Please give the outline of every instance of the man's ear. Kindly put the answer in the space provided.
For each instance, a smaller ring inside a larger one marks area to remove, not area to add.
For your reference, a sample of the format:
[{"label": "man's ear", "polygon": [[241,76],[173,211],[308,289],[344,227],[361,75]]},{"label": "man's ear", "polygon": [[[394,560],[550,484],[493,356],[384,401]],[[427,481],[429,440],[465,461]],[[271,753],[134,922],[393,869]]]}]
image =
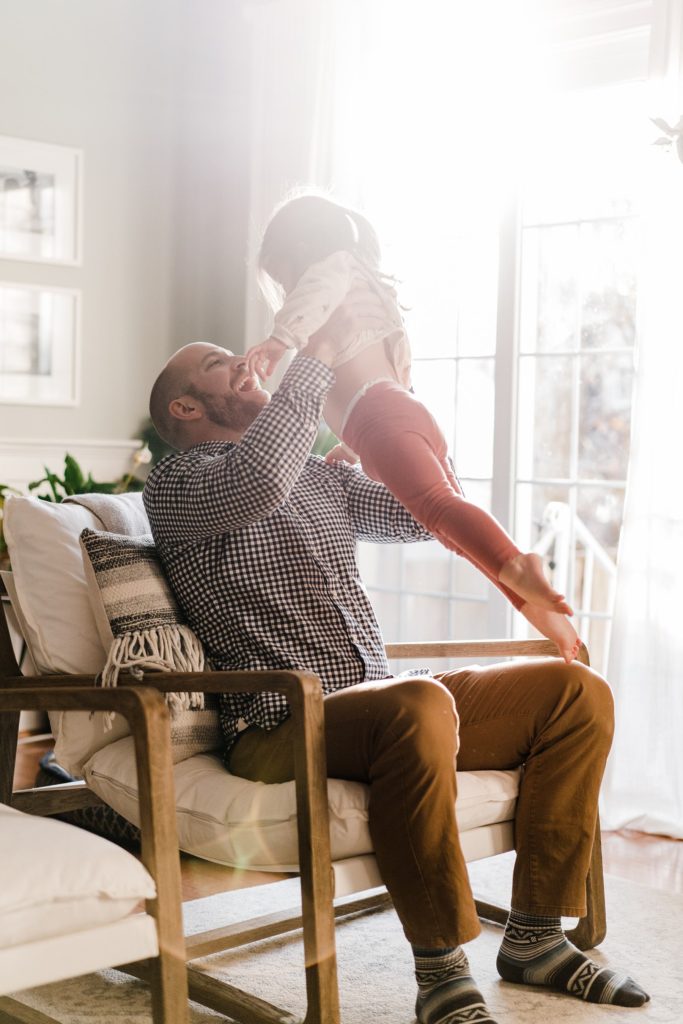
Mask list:
[{"label": "man's ear", "polygon": [[169,412],[175,418],[186,421],[201,419],[204,413],[203,404],[197,399],[189,395],[183,395],[172,400],[169,404]]}]

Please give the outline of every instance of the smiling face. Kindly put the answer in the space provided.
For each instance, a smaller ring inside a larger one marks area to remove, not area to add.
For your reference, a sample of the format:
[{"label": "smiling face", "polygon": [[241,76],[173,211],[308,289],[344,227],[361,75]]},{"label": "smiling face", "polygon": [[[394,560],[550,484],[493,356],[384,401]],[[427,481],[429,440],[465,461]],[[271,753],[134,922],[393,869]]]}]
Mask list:
[{"label": "smiling face", "polygon": [[178,421],[191,444],[205,440],[238,440],[270,400],[270,394],[262,388],[258,376],[249,373],[245,358],[218,346],[201,342],[185,346],[170,359],[165,370],[177,384],[168,398],[167,407],[172,418]]}]

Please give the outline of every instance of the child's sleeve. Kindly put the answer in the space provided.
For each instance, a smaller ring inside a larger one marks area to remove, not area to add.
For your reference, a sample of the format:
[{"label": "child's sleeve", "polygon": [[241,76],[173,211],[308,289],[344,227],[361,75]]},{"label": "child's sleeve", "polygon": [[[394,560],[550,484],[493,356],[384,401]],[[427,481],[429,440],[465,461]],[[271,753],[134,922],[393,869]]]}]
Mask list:
[{"label": "child's sleeve", "polygon": [[339,251],[308,268],[288,296],[275,318],[271,336],[287,347],[299,350],[306,346],[311,335],[326,323],[333,312],[343,301],[350,288],[354,263],[352,255],[345,251]]}]

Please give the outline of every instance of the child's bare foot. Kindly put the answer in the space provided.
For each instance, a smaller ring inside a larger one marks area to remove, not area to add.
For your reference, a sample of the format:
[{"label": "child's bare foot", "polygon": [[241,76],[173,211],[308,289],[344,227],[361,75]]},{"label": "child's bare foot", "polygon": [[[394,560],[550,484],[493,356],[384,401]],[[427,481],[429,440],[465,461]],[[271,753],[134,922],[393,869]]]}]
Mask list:
[{"label": "child's bare foot", "polygon": [[520,553],[505,563],[499,574],[499,581],[531,604],[551,611],[569,615],[574,614],[563,596],[553,589],[545,576],[540,556],[534,553]]},{"label": "child's bare foot", "polygon": [[525,618],[540,632],[547,638],[556,644],[561,655],[567,664],[576,658],[580,649],[581,641],[568,618],[563,614],[538,607],[527,602],[519,609]]}]

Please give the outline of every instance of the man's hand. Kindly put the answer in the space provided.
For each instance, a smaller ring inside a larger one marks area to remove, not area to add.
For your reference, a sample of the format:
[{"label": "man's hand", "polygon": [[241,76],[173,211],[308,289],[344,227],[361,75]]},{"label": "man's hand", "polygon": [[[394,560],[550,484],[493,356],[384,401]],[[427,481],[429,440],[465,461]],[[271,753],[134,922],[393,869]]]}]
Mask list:
[{"label": "man's hand", "polygon": [[330,367],[334,367],[357,334],[363,330],[381,327],[386,321],[386,312],[380,298],[368,285],[363,282],[351,288],[343,304],[334,311],[328,320],[315,334],[311,335],[307,346],[302,353],[316,358]]},{"label": "man's hand", "polygon": [[325,456],[325,462],[331,464],[338,462],[344,462],[353,465],[357,464],[359,460],[357,455],[350,450],[345,444],[339,443],[330,450]]}]

